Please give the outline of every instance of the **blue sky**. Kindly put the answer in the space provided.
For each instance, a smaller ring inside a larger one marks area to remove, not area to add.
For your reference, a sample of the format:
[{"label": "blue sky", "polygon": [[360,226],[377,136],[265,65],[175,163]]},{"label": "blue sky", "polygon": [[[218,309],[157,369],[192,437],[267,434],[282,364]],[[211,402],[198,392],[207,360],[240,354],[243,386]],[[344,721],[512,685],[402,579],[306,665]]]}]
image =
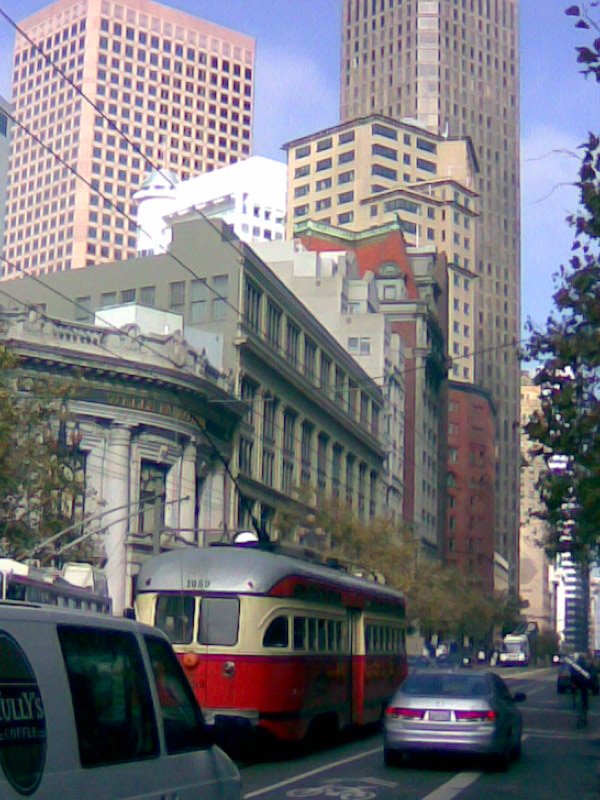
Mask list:
[{"label": "blue sky", "polygon": [[[522,320],[529,318],[542,325],[552,307],[552,275],[569,257],[571,233],[563,219],[576,208],[577,194],[571,185],[577,176],[577,148],[591,130],[600,130],[600,92],[597,85],[579,75],[575,47],[592,41],[591,33],[574,30],[573,19],[564,15],[568,0],[521,0],[521,47],[522,301]],[[339,121],[340,0],[163,0],[167,4],[255,37],[257,48],[254,153],[284,160],[281,144]],[[13,29],[0,16],[0,94],[9,98]],[[0,8],[17,22],[47,4],[44,0],[0,0]]]}]

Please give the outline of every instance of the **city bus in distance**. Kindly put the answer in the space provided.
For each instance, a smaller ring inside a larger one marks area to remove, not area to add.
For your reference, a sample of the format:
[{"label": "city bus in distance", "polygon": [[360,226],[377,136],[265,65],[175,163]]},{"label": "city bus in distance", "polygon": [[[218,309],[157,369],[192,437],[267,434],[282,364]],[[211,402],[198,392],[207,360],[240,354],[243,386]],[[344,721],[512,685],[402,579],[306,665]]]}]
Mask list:
[{"label": "city bus in distance", "polygon": [[70,562],[61,569],[37,567],[9,558],[0,558],[0,601],[16,601],[48,605],[97,613],[112,613],[112,603],[108,593],[105,577],[89,564]]},{"label": "city bus in distance", "polygon": [[135,605],[136,619],[162,629],[170,638],[208,721],[230,739],[244,741],[246,733],[267,733],[282,741],[297,741],[313,734],[321,736],[349,727],[379,721],[390,697],[407,672],[405,640],[405,596],[377,582],[351,576],[344,571],[256,547],[214,546],[206,548],[185,548],[155,556],[143,564],[137,582]]}]

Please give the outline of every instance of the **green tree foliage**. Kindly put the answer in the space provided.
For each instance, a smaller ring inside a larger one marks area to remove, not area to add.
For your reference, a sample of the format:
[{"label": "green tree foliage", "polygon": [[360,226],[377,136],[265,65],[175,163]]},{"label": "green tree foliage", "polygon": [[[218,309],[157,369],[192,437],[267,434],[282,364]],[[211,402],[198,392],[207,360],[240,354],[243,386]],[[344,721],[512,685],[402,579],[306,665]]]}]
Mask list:
[{"label": "green tree foliage", "polygon": [[553,656],[559,653],[559,635],[554,631],[547,629],[542,631],[539,636],[538,649],[538,656],[549,661]]},{"label": "green tree foliage", "polygon": [[[545,456],[548,467],[542,474],[539,486],[544,507],[543,517],[549,522],[546,550],[552,555],[564,546],[565,534],[573,538],[568,547],[577,557],[597,548],[600,531],[600,267],[599,256],[600,234],[600,140],[597,134],[591,133],[581,146],[582,156],[577,185],[580,197],[580,210],[566,219],[574,231],[571,260],[557,274],[557,290],[553,298],[555,309],[547,321],[545,329],[536,329],[529,320],[530,337],[526,351],[529,359],[542,365],[535,379],[542,389],[541,407],[526,427],[527,434],[539,444],[537,453]],[[600,38],[595,38],[590,47],[577,47],[577,60],[585,76],[600,83]],[[576,28],[600,34],[599,1],[585,5],[568,7],[566,13],[577,20]]]},{"label": "green tree foliage", "polygon": [[59,382],[23,369],[18,359],[4,348],[0,346],[0,556],[22,559],[32,552],[37,544],[73,522],[75,498],[82,493],[82,479],[59,446],[58,433],[60,419],[67,425],[66,393],[73,388],[70,382]]},{"label": "green tree foliage", "polygon": [[305,531],[309,529],[317,532],[316,539],[327,542],[324,555],[344,565],[353,571],[360,571],[368,575],[382,576],[386,584],[403,591],[407,599],[407,614],[409,622],[418,627],[422,635],[429,637],[434,634],[457,638],[470,637],[479,642],[485,641],[496,627],[504,627],[508,605],[507,598],[485,594],[479,582],[471,580],[454,567],[442,564],[440,560],[426,554],[409,529],[386,518],[376,518],[367,522],[359,520],[351,508],[333,499],[320,498],[315,512],[308,517],[308,529],[306,515],[291,509],[277,519],[278,527],[288,534],[295,530]]}]

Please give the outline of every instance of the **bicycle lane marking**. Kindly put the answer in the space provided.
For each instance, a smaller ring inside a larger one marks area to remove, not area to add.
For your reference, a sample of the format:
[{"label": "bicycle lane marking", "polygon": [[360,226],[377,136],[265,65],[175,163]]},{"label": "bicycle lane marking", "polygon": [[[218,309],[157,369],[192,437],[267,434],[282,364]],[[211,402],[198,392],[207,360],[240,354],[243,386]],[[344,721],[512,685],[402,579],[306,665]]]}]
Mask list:
[{"label": "bicycle lane marking", "polygon": [[251,798],[257,797],[283,787],[330,770],[375,754],[381,752],[382,748],[378,747],[371,750],[363,752],[339,761],[327,764],[315,769],[295,776],[275,784],[248,793],[244,795],[245,800],[251,800]]},{"label": "bicycle lane marking", "polygon": [[[336,762],[330,763],[263,788],[255,790],[244,795],[244,800],[251,800],[256,797],[267,794],[276,790],[339,767],[373,755],[381,751],[382,747],[378,747],[341,760]],[[474,783],[483,774],[480,772],[460,772],[420,800],[452,800],[464,790]]]}]

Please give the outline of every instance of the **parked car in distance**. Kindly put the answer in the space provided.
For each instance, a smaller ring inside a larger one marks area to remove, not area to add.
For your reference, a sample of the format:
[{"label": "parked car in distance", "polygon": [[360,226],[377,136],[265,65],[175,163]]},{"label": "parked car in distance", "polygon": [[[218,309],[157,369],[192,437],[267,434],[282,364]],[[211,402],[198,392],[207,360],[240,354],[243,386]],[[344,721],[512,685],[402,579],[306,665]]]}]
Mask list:
[{"label": "parked car in distance", "polygon": [[442,668],[451,668],[468,667],[472,666],[472,661],[470,657],[461,655],[457,653],[443,653],[445,654],[438,655],[435,660],[435,666]]},{"label": "parked car in distance", "polygon": [[0,602],[0,799],[21,800],[24,795],[34,800],[79,800],[85,796],[96,800],[173,798],[180,800],[240,800],[241,792],[239,770],[226,754],[213,744],[193,692],[166,636],[161,631],[123,618],[27,603]]},{"label": "parked car in distance", "polygon": [[409,670],[410,671],[417,669],[425,669],[431,667],[433,663],[431,658],[425,655],[407,655],[407,662]]},{"label": "parked car in distance", "polygon": [[521,751],[522,715],[516,704],[526,699],[525,693],[517,693],[513,696],[502,679],[491,671],[433,670],[411,673],[395,693],[386,710],[384,725],[384,760],[386,765],[401,764],[405,755],[423,752],[487,756],[496,769],[507,769],[510,760],[519,758]]}]

